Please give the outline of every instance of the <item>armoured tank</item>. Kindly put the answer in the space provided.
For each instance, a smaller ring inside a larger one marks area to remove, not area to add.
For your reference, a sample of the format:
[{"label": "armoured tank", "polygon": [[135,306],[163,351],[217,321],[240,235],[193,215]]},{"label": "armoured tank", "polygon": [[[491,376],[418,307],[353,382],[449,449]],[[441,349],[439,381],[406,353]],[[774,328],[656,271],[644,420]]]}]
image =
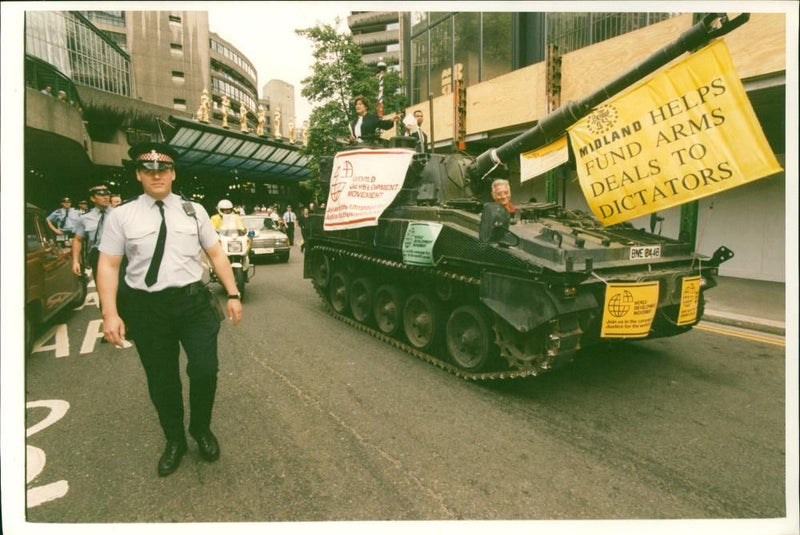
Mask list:
[{"label": "armoured tank", "polygon": [[[557,135],[601,102],[685,52],[698,47],[748,20],[744,14],[732,20],[717,14],[707,16],[677,39],[619,78],[579,102],[561,108],[518,137],[475,158],[465,154],[421,154],[403,148],[409,138],[393,138],[388,146],[350,147],[323,161],[319,179],[330,187],[327,211],[311,214],[305,243],[304,278],[309,279],[333,316],[460,377],[475,380],[501,379],[536,375],[570,361],[579,350],[610,339],[646,339],[677,335],[689,330],[702,319],[705,292],[714,287],[718,265],[734,255],[723,245],[709,258],[697,254],[690,243],[654,234],[626,223],[605,227],[589,213],[568,209],[556,203],[528,202],[518,204],[512,216],[501,206],[490,201],[489,192],[493,168]],[[345,193],[359,198],[395,188],[393,200],[377,214],[344,205],[350,225],[337,225],[343,213],[331,213],[332,201],[342,194],[340,177],[353,171],[351,160],[372,162],[372,171],[347,179],[363,184]],[[394,183],[375,179],[382,172],[400,174]]]}]

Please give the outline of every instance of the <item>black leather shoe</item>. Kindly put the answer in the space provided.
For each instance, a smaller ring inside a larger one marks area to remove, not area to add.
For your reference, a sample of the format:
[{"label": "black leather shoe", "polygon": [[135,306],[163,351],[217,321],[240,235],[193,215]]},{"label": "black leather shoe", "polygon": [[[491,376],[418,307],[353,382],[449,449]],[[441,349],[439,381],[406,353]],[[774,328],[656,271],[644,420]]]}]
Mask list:
[{"label": "black leather shoe", "polygon": [[182,457],[187,451],[186,441],[168,440],[163,453],[158,464],[158,473],[161,477],[169,475],[177,469],[180,463]]},{"label": "black leather shoe", "polygon": [[205,460],[211,462],[215,461],[219,458],[220,450],[218,442],[216,438],[210,430],[193,436],[198,444],[200,456]]}]

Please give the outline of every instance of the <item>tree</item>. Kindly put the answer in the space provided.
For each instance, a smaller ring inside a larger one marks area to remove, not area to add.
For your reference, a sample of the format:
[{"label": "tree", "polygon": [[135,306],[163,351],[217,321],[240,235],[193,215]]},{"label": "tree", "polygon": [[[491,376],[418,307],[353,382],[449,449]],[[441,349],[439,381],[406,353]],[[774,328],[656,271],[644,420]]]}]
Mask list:
[{"label": "tree", "polygon": [[[302,80],[301,95],[312,103],[312,112],[309,120],[308,143],[301,151],[309,157],[312,176],[318,176],[321,158],[335,154],[349,139],[349,121],[354,117],[353,98],[361,93],[372,102],[371,111],[376,111],[378,84],[377,69],[362,62],[362,48],[354,42],[350,34],[340,34],[331,24],[319,24],[315,27],[295,30],[297,34],[312,41],[314,62],[312,66],[312,75]],[[402,82],[397,72],[388,68],[384,78],[384,109],[386,113],[398,111],[404,107],[405,99],[399,92]],[[319,194],[318,179],[312,179],[314,193]],[[336,26],[340,23],[337,17]]]}]

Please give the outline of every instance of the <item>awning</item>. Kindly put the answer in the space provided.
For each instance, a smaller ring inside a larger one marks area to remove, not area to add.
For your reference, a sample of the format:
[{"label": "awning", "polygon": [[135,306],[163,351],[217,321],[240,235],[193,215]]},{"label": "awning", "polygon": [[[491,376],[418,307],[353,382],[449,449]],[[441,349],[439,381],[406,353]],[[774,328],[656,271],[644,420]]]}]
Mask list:
[{"label": "awning", "polygon": [[176,126],[176,131],[167,142],[179,152],[179,167],[182,172],[202,174],[218,174],[222,176],[230,176],[233,170],[241,178],[259,182],[297,181],[307,179],[311,174],[307,166],[308,158],[299,152],[300,146],[269,137],[265,137],[239,132],[238,127],[229,129],[170,115],[170,122]]}]

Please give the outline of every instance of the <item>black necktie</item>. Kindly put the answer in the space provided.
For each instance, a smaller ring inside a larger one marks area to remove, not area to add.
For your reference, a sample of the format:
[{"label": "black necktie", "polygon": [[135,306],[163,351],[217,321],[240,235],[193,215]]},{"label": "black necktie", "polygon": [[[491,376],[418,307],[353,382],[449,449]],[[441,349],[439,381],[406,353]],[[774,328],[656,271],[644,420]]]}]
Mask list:
[{"label": "black necktie", "polygon": [[97,247],[99,243],[98,236],[102,237],[101,230],[103,225],[105,213],[105,209],[100,211],[100,217],[98,223],[92,243],[92,247]]},{"label": "black necktie", "polygon": [[159,209],[161,217],[161,223],[154,253],[150,265],[146,274],[145,281],[147,286],[151,286],[156,283],[158,277],[158,273],[163,255],[167,231],[164,215],[163,201],[159,200],[155,202]]}]

